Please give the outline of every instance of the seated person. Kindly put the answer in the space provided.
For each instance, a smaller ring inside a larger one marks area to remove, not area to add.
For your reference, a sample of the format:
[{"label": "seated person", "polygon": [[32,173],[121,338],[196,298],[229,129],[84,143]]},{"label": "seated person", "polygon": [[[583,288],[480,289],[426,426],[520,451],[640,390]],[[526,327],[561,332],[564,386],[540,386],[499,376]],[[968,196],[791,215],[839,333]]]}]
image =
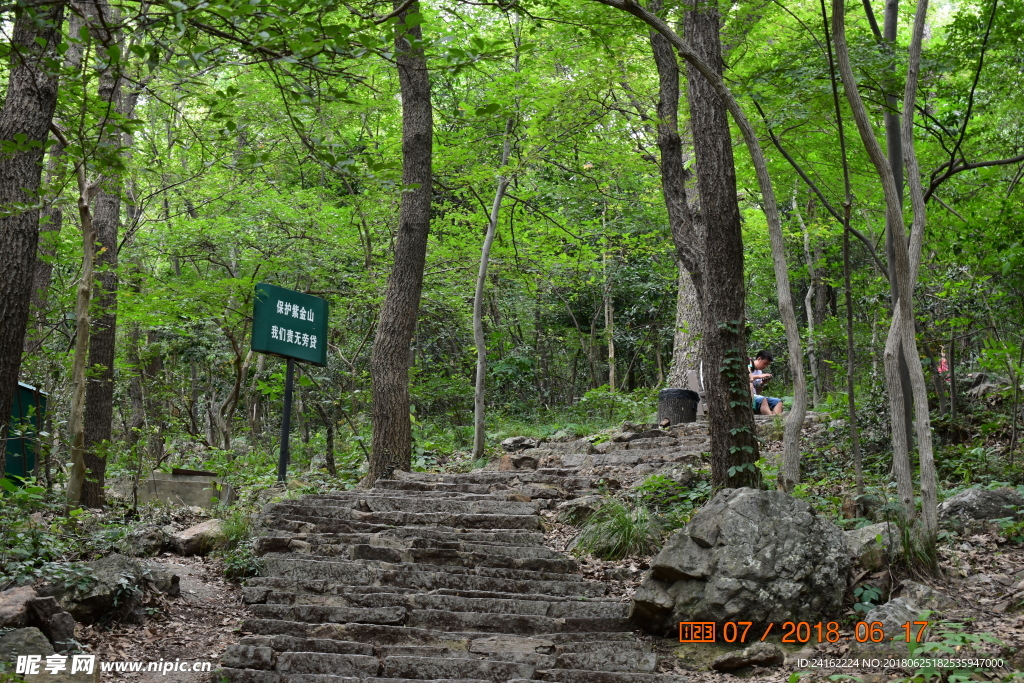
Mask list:
[{"label": "seated person", "polygon": [[754,412],[766,415],[783,414],[783,404],[781,398],[767,397],[761,395],[762,388],[773,376],[765,371],[773,360],[772,354],[765,350],[760,350],[748,366]]}]

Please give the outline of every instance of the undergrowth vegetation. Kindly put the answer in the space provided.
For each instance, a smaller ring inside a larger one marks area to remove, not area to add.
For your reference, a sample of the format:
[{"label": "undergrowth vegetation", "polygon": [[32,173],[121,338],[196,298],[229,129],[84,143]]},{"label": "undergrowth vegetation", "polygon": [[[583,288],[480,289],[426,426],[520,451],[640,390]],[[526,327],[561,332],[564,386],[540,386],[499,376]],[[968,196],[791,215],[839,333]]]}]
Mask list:
[{"label": "undergrowth vegetation", "polygon": [[603,560],[619,560],[629,557],[643,557],[657,552],[668,535],[683,526],[697,509],[709,498],[711,491],[710,482],[701,479],[680,481],[664,475],[654,475],[647,478],[641,485],[626,492],[604,498],[591,514],[565,515],[564,521],[581,526],[581,531],[572,552],[578,555],[588,554]]}]

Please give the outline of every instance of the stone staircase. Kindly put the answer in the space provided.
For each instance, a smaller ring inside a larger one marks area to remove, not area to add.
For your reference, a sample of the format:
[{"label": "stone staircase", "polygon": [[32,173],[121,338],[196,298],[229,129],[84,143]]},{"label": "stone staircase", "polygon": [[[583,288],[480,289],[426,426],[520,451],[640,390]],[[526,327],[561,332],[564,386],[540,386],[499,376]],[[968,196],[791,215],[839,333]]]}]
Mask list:
[{"label": "stone staircase", "polygon": [[404,681],[508,682],[533,680],[566,683],[677,683],[686,679],[661,672],[650,641],[637,634],[627,618],[628,603],[609,596],[606,584],[580,577],[575,559],[545,546],[541,511],[610,486],[628,486],[665,467],[695,463],[707,448],[706,423],[694,423],[657,435],[637,434],[595,446],[586,441],[549,444],[503,459],[498,469],[459,474],[395,472],[395,479],[377,481],[376,488],[310,496],[269,505],[262,515],[264,532],[255,545],[265,564],[265,576],[250,579],[243,591],[253,617],[242,622],[243,638],[224,653],[218,674],[236,683],[400,683]]}]

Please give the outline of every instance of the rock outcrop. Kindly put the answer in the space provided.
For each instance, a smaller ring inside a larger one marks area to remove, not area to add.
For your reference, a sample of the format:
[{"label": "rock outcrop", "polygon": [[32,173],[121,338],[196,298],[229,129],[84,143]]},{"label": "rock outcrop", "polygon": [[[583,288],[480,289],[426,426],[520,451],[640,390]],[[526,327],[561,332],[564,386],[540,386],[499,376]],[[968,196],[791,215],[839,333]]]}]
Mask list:
[{"label": "rock outcrop", "polygon": [[25,626],[28,618],[28,605],[37,597],[35,590],[30,586],[19,586],[0,592],[0,628],[19,628]]},{"label": "rock outcrop", "polygon": [[91,572],[92,578],[87,587],[61,584],[44,584],[38,588],[39,595],[51,597],[78,622],[86,624],[127,616],[136,608],[141,593],[148,588],[174,596],[180,593],[179,577],[163,567],[118,554],[112,554],[98,560],[86,563]]},{"label": "rock outcrop", "polygon": [[895,524],[883,522],[843,532],[852,558],[857,561],[861,568],[868,571],[876,571],[885,565],[902,550],[901,530]]},{"label": "rock outcrop", "polygon": [[833,523],[818,515],[807,503],[780,492],[745,488],[722,491],[682,529],[672,536],[654,560],[646,578],[634,596],[630,615],[634,622],[653,633],[669,633],[681,621],[714,621],[741,620],[755,623],[828,620],[839,615],[850,559],[843,534]]},{"label": "rock outcrop", "polygon": [[217,547],[225,538],[221,520],[214,518],[173,534],[170,539],[170,544],[176,553],[183,556],[196,555],[203,555]]},{"label": "rock outcrop", "polygon": [[975,487],[964,490],[940,504],[938,510],[939,518],[956,526],[971,525],[987,522],[991,520],[1012,517],[1019,519],[1024,518],[1024,498],[1014,489],[1008,487],[993,489]]}]

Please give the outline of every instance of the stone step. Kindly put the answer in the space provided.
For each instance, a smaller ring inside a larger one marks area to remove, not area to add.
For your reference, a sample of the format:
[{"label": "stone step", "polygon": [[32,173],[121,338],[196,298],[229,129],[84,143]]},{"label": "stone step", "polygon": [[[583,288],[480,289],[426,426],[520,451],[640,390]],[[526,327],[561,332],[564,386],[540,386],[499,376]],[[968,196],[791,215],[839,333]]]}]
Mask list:
[{"label": "stone step", "polygon": [[576,476],[574,470],[562,469],[549,470],[541,468],[536,470],[519,470],[507,472],[488,470],[480,470],[465,474],[415,473],[395,472],[395,478],[402,481],[415,481],[472,484],[504,485],[508,486],[514,483],[518,486],[543,484],[561,488],[572,488],[589,487],[593,478]]},{"label": "stone step", "polygon": [[[351,490],[282,501],[267,507],[261,519],[267,532],[256,541],[266,572],[249,580],[242,593],[252,615],[241,623],[242,641],[224,651],[221,674],[234,683],[422,683],[426,681],[475,683],[517,680],[546,680],[570,683],[675,683],[684,679],[655,674],[657,660],[647,644],[637,639],[627,618],[628,604],[605,596],[606,585],[579,576],[575,559],[545,547],[539,510],[602,488],[618,488],[618,475],[580,475],[575,467],[659,466],[681,456],[676,438],[654,437],[596,453],[588,440],[555,445],[545,455],[551,467],[503,472],[490,469],[462,474],[397,472],[372,490]],[[681,439],[689,448],[701,441],[700,436]]]},{"label": "stone step", "polygon": [[686,461],[705,458],[705,453],[710,452],[710,445],[706,444],[707,448],[655,448],[633,452],[627,451],[624,452],[634,455],[638,455],[650,462],[657,460],[672,461]]},{"label": "stone step", "polygon": [[607,649],[594,652],[574,652],[560,653],[556,660],[556,667],[562,669],[582,669],[594,671],[625,672],[652,672],[656,669],[657,663],[656,655],[652,652],[644,652],[631,649],[619,651]]},{"label": "stone step", "polygon": [[626,618],[587,618],[583,617],[553,618],[544,616],[467,612],[453,612],[438,610],[411,610],[408,614],[407,625],[427,629],[462,630],[471,630],[490,633],[541,634],[556,633],[563,630],[597,632],[618,632],[633,626]]},{"label": "stone step", "polygon": [[269,648],[276,652],[290,651],[295,652],[319,652],[345,654],[374,655],[374,649],[372,644],[330,639],[317,639],[278,635],[279,636],[248,636],[242,639],[238,645],[229,646],[226,653],[239,646]]},{"label": "stone step", "polygon": [[[464,678],[454,679],[447,678],[439,679],[419,679],[397,678],[374,678],[363,679],[360,683],[491,683],[485,679],[468,679]],[[287,683],[307,683],[302,681],[295,682],[291,681]],[[308,683],[319,683],[314,681]]]},{"label": "stone step", "polygon": [[[533,681],[547,681],[553,683],[689,683],[688,679],[684,677],[666,674],[618,672],[603,672],[586,670],[548,669],[550,670],[536,670]],[[510,679],[508,683],[529,683],[531,679]]]},{"label": "stone step", "polygon": [[[574,559],[565,557],[532,557],[525,553],[518,558],[513,551],[514,546],[507,546],[504,552],[492,552],[484,546],[477,546],[477,551],[468,551],[455,548],[405,548],[366,544],[341,544],[312,546],[304,541],[289,551],[296,556],[309,559],[350,560],[369,560],[393,563],[415,563],[438,566],[489,567],[525,570],[561,574],[576,572],[577,564]],[[287,555],[287,550],[274,552],[274,556]],[[265,557],[269,554],[262,545],[258,544]]]},{"label": "stone step", "polygon": [[[553,641],[547,639],[552,635],[536,636],[531,638],[503,637],[473,640],[468,653],[484,653],[490,659],[528,663],[539,669],[566,668],[571,669],[585,669],[593,671],[652,672],[656,669],[656,656],[644,643],[623,641],[601,641],[598,636],[584,641],[555,645]],[[448,650],[446,656],[471,656],[467,653]],[[433,656],[443,656],[444,648],[422,648],[434,651]],[[420,648],[402,648],[411,652]],[[573,648],[573,652],[567,652],[567,648]]]},{"label": "stone step", "polygon": [[[537,530],[541,528],[540,519],[536,514],[470,514],[431,512],[403,512],[399,511],[363,512],[353,509],[345,509],[349,517],[325,516],[321,514],[322,510],[292,511],[277,510],[274,515],[266,515],[264,519],[282,516],[285,520],[311,524],[318,530],[328,527],[340,528],[345,531],[359,531],[349,523],[354,522],[381,527],[373,531],[383,530],[386,526],[407,526],[411,525],[440,526],[471,529],[516,529]],[[373,527],[365,527],[361,530],[369,530]]]},{"label": "stone step", "polygon": [[[402,550],[452,550],[470,553],[484,553],[519,558],[566,559],[564,554],[540,545],[492,542],[488,540],[477,541],[466,539],[462,536],[416,535],[414,526],[405,533],[380,532],[375,534],[303,534],[269,535],[257,537],[254,547],[257,554],[261,555],[271,552],[308,552],[325,555],[339,555],[342,547],[354,545],[371,545]],[[298,546],[292,541],[302,541]],[[309,548],[302,549],[307,543]]]},{"label": "stone step", "polygon": [[678,462],[691,462],[701,458],[700,452],[686,452],[675,449],[653,449],[645,451],[615,451],[605,454],[575,455],[571,454],[560,456],[555,456],[557,460],[546,460],[547,464],[561,464],[569,467],[587,469],[598,467],[631,467],[641,464],[663,465]]},{"label": "stone step", "polygon": [[[426,493],[452,491],[461,491],[477,494],[486,494],[494,499],[515,494],[524,495],[532,499],[539,500],[555,499],[563,496],[565,492],[551,484],[520,484],[511,476],[505,481],[498,483],[449,483],[437,481],[378,480],[376,484],[378,488],[390,491],[419,492]],[[574,471],[570,473],[575,475]]]},{"label": "stone step", "polygon": [[345,676],[376,677],[380,672],[380,662],[375,656],[344,654],[297,652],[282,652],[277,655],[275,670],[283,675],[306,674],[313,674],[337,676]]},{"label": "stone step", "polygon": [[464,658],[441,658],[406,656],[389,656],[381,660],[382,675],[386,677],[419,680],[427,679],[450,680],[462,678],[473,678],[500,683],[516,678],[532,678],[536,669],[532,665],[494,660],[480,660]]},{"label": "stone step", "polygon": [[255,604],[250,606],[250,611],[256,618],[309,623],[360,623],[394,625],[400,625],[406,623],[407,611],[403,606],[374,608],[325,606],[321,605],[297,605]]},{"label": "stone step", "polygon": [[446,492],[458,492],[476,494],[490,494],[490,487],[485,484],[459,483],[449,483],[438,481],[418,481],[414,480],[380,479],[375,484],[375,488],[386,490],[413,491],[425,493]]},{"label": "stone step", "polygon": [[[557,659],[554,655],[539,653],[534,648],[529,651],[510,648],[504,651],[492,647],[477,649],[475,640],[470,651],[458,650],[442,647],[397,645],[378,648],[378,656],[382,658],[392,656],[404,656],[437,658],[444,657],[448,658],[481,659],[528,664],[536,668],[551,668],[557,666]],[[511,639],[528,640],[519,636],[507,636]]]},{"label": "stone step", "polygon": [[[317,572],[337,573],[343,577],[364,577],[363,569],[375,574],[377,579],[398,574],[421,573],[441,573],[454,576],[473,576],[497,578],[515,581],[568,582],[578,586],[586,585],[586,580],[580,575],[512,567],[474,565],[470,566],[396,562],[371,558],[361,558],[354,560],[293,554],[269,553],[263,557],[267,576],[288,576],[280,571],[303,572],[306,578],[330,578],[313,576]],[[365,585],[354,581],[351,585]]]},{"label": "stone step", "polygon": [[453,612],[486,612],[506,614],[517,614],[563,618],[626,619],[629,604],[614,600],[552,600],[546,596],[537,595],[518,597],[467,597],[459,595],[433,594],[424,594],[411,591],[397,592],[380,592],[382,588],[374,587],[374,591],[355,592],[351,591],[332,595],[308,595],[273,591],[264,597],[263,603],[270,605],[314,605],[346,607],[376,608],[401,606],[407,609],[422,609],[445,610]]},{"label": "stone step", "polygon": [[577,575],[561,575],[525,570],[481,567],[468,574],[467,568],[453,566],[381,565],[368,562],[348,561],[299,560],[293,556],[265,555],[264,563],[268,576],[295,579],[332,581],[346,585],[363,586],[373,585],[430,590],[441,588],[513,593],[538,593],[559,596],[599,597],[607,591],[603,584],[587,582]]},{"label": "stone step", "polygon": [[515,608],[533,605],[544,607],[544,603],[525,601],[520,605],[492,605],[493,611],[483,611],[489,606],[480,604],[468,605],[455,603],[464,610],[451,609],[452,603],[437,602],[436,609],[418,609],[405,606],[368,607],[313,605],[259,604],[250,605],[250,612],[258,619],[310,623],[404,625],[415,627],[448,630],[526,634],[555,633],[565,630],[601,632],[617,632],[632,626],[621,610],[607,612],[603,616],[596,610],[590,612],[593,616],[571,610],[554,610],[565,616],[553,617],[540,614],[523,613]]},{"label": "stone step", "polygon": [[[446,678],[442,679],[419,679],[397,678],[382,678],[377,677],[363,679],[360,683],[491,683],[485,679],[467,679],[465,678],[455,679]],[[306,683],[303,681],[294,682],[290,680],[288,683]],[[317,683],[315,680],[307,683]],[[324,682],[328,683],[334,682]]]},{"label": "stone step", "polygon": [[318,516],[350,519],[353,510],[364,512],[399,512],[422,513],[526,515],[536,514],[537,504],[533,502],[509,501],[488,496],[471,499],[448,497],[435,497],[372,495],[362,494],[344,498],[340,497],[321,498],[312,500],[286,501],[268,506],[266,514],[314,514]]},{"label": "stone step", "polygon": [[[282,502],[327,501],[329,505],[331,501],[341,501],[346,503],[353,499],[360,499],[390,497],[394,497],[394,494],[384,488],[375,485],[374,489],[367,489],[336,491],[324,494],[310,494],[297,499],[289,499]],[[445,489],[441,489],[434,491],[426,491],[418,492],[414,495],[408,494],[408,498],[427,499],[478,500],[492,500],[496,499],[489,489],[479,492],[467,492]],[[377,483],[392,481],[393,482],[399,480],[385,480],[381,479]]]},{"label": "stone step", "polygon": [[421,601],[426,595],[496,601],[536,601],[566,605],[552,608],[553,612],[543,611],[549,616],[564,616],[563,612],[582,609],[589,616],[595,615],[591,610],[596,610],[603,616],[616,614],[615,609],[606,605],[626,605],[619,598],[605,597],[556,596],[532,593],[517,593],[456,589],[436,589],[427,594],[416,588],[346,585],[324,581],[308,581],[269,577],[250,578],[247,586],[242,588],[244,603],[249,604],[312,604],[369,606],[386,604],[368,602],[382,595],[414,595]]},{"label": "stone step", "polygon": [[[476,648],[482,651],[507,650],[509,642],[536,641],[547,641],[561,647],[568,643],[586,644],[594,652],[620,651],[634,651],[635,635],[631,632],[613,632],[573,631],[568,621],[563,632],[534,634],[528,637],[479,631],[471,632],[446,631],[424,627],[349,622],[345,623],[312,623],[281,620],[248,618],[241,621],[240,630],[246,637],[285,643],[292,642],[306,643],[324,640],[336,640],[348,643],[366,644],[376,648],[387,645],[410,645],[468,650],[483,642],[498,643],[488,648]],[[542,653],[554,653],[550,647],[536,650]]]},{"label": "stone step", "polygon": [[592,450],[593,446],[591,442],[587,439],[577,439],[577,440],[561,442],[542,442],[536,447],[539,449],[546,449],[562,451],[583,452],[588,452]]},{"label": "stone step", "polygon": [[[265,527],[272,531],[294,534],[346,535],[355,534],[377,535],[382,537],[391,536],[397,538],[410,537],[492,543],[526,546],[542,546],[544,541],[543,532],[524,529],[487,530],[479,529],[463,529],[441,525],[435,526],[391,526],[350,521],[323,520],[317,524],[292,518],[275,516],[262,519]],[[282,534],[267,534],[277,536]]]}]

